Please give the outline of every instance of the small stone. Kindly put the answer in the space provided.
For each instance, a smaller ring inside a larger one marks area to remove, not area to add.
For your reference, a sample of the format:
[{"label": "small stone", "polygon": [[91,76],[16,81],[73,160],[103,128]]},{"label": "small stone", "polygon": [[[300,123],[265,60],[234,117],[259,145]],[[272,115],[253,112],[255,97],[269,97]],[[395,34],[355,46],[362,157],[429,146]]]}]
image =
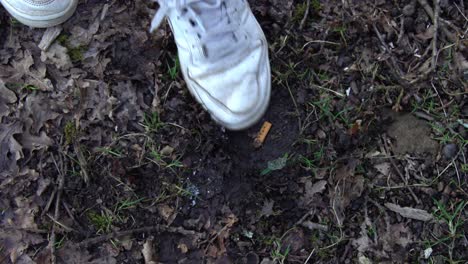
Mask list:
[{"label": "small stone", "polygon": [[318,131],[317,129],[316,136],[320,139],[324,139],[328,136],[326,134],[323,130],[319,129]]},{"label": "small stone", "polygon": [[403,14],[406,16],[412,16],[415,12],[415,5],[413,4],[409,4],[405,6],[404,6],[403,10]]},{"label": "small stone", "polygon": [[173,148],[170,146],[166,146],[161,150],[161,154],[164,156],[168,156],[172,155],[173,151],[174,153],[174,148]]},{"label": "small stone", "polygon": [[443,147],[443,151],[442,151],[445,158],[445,159],[450,160],[455,157],[458,151],[458,148],[456,144],[448,144]]},{"label": "small stone", "polygon": [[261,261],[259,261],[259,257],[256,253],[252,252],[251,252],[247,254],[246,261],[247,264],[257,264]]}]

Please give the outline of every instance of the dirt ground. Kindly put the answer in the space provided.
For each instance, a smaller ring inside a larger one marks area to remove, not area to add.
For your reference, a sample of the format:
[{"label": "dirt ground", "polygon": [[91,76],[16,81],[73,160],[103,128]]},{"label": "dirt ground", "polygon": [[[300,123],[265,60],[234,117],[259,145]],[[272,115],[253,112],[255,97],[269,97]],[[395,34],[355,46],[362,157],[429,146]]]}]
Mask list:
[{"label": "dirt ground", "polygon": [[[180,74],[176,48],[167,23],[151,35],[147,30],[158,5],[149,1],[89,1],[80,2],[76,14],[62,26],[49,29],[32,29],[22,25],[0,8],[0,263],[263,263],[467,263],[468,229],[467,194],[468,60],[468,3],[463,0],[408,0],[341,0],[266,0],[250,1],[251,7],[263,28],[269,42],[272,73],[272,96],[269,110],[259,124],[245,131],[230,132],[218,127],[190,95]],[[262,147],[254,148],[254,140],[264,121],[272,123],[272,128]]]}]

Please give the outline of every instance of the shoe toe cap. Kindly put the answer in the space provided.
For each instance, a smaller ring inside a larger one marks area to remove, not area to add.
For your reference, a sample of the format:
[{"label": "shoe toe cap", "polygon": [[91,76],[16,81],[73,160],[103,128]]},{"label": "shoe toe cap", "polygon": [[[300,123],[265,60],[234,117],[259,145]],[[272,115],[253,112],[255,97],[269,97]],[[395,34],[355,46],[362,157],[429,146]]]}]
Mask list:
[{"label": "shoe toe cap", "polygon": [[259,92],[260,88],[256,76],[253,74],[249,74],[241,78],[236,87],[231,87],[232,91],[229,96],[228,95],[223,103],[226,109],[230,112],[234,114],[247,114],[254,110],[256,104],[259,100]]}]

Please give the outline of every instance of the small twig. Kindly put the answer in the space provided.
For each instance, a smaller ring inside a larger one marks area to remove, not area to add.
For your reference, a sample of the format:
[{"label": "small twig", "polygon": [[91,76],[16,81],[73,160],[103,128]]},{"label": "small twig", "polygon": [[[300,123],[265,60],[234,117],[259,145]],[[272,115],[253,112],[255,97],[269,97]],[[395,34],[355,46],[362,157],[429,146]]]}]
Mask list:
[{"label": "small twig", "polygon": [[93,238],[87,239],[77,244],[78,247],[87,247],[91,245],[99,243],[115,238],[132,235],[140,233],[158,232],[162,231],[164,232],[177,233],[188,236],[196,236],[199,238],[203,238],[204,234],[193,231],[184,229],[181,227],[167,227],[156,225],[158,226],[154,226],[144,227],[140,228],[131,230],[116,232],[112,232],[112,233]]},{"label": "small twig", "polygon": [[306,5],[306,12],[305,10],[304,16],[301,21],[300,23],[299,30],[302,30],[305,24],[309,14],[310,4],[310,0],[307,0]]},{"label": "small twig", "polygon": [[[451,41],[457,43],[459,42],[459,40],[456,36],[456,35],[449,31],[446,27],[447,26],[451,27],[453,29],[458,33],[459,31],[457,27],[455,26],[450,22],[440,18],[439,16],[439,20],[443,23],[441,29],[442,27],[442,29],[449,39]],[[434,12],[427,2],[426,0],[418,0],[419,3],[424,9],[431,19],[434,19]]]},{"label": "small twig", "polygon": [[342,44],[335,42],[323,40],[311,40],[309,41],[303,45],[302,50],[304,50],[304,48],[313,43],[329,44],[332,45],[339,46]]},{"label": "small twig", "polygon": [[311,84],[312,87],[315,88],[321,89],[334,94],[335,95],[341,98],[345,98],[346,97],[345,95],[341,93],[325,87],[319,85]]},{"label": "small twig", "polygon": [[[63,190],[64,184],[64,177],[63,170],[60,169],[54,156],[52,154],[51,156],[52,158],[55,166],[57,170],[58,176],[57,180],[58,186],[56,198],[55,202],[55,206],[54,217],[52,217],[48,215],[54,222],[55,223],[52,227],[49,243],[48,247],[50,248],[51,258],[51,263],[54,264],[56,263],[55,249],[56,235],[55,230],[56,232],[56,224],[60,224],[61,226],[65,226],[58,222],[59,216],[59,211],[61,195]],[[63,167],[63,162],[62,165]]]},{"label": "small twig", "polygon": [[432,43],[432,71],[435,72],[437,67],[437,59],[438,55],[437,44],[438,37],[439,23],[440,4],[440,0],[434,0],[435,11],[434,14],[433,23],[434,27],[434,31]]},{"label": "small twig", "polygon": [[63,228],[65,231],[70,232],[79,233],[79,232],[72,228],[62,223],[56,219],[51,215],[49,214],[45,215],[57,225]]},{"label": "small twig", "polygon": [[402,15],[400,25],[400,29],[398,37],[396,43],[399,44],[403,37],[405,32],[404,27],[405,21],[405,17],[403,16]]},{"label": "small twig", "polygon": [[314,214],[315,213],[315,209],[313,209],[309,210],[306,214],[303,214],[305,215],[301,217],[301,219],[296,222],[294,226],[297,226],[302,224],[309,216]]},{"label": "small twig", "polygon": [[308,264],[309,261],[315,251],[315,248],[313,249],[312,250],[308,257],[304,263],[304,264]]},{"label": "small twig", "polygon": [[307,228],[311,230],[319,230],[325,232],[326,232],[330,229],[329,228],[327,225],[317,224],[319,223],[314,223],[310,221],[306,221],[301,224],[302,226]]},{"label": "small twig", "polygon": [[452,159],[452,162],[453,166],[455,169],[458,181],[459,186],[461,186],[461,181],[460,174],[458,170],[457,165],[455,163],[455,159]]},{"label": "small twig", "polygon": [[81,174],[85,183],[88,184],[89,184],[89,180],[90,178],[87,169],[87,162],[77,142],[74,142],[73,144],[81,170]]},{"label": "small twig", "polygon": [[[463,16],[466,21],[467,23],[468,21],[467,15],[466,17],[464,13],[456,3],[454,3],[454,4],[461,15]],[[463,0],[461,0],[461,4],[463,5]],[[462,5],[462,9],[464,10],[464,8]]]},{"label": "small twig", "polygon": [[399,79],[403,74],[403,72],[396,61],[391,51],[377,27],[375,23],[372,24],[372,25],[375,32],[382,45],[382,49],[391,56],[390,57],[393,66],[395,69],[393,70],[397,70]]},{"label": "small twig", "polygon": [[[400,177],[404,184],[411,194],[413,198],[417,204],[421,204],[421,202],[410,187],[409,187],[405,178],[401,171],[400,171],[393,158],[390,158],[390,161],[397,173]],[[388,143],[387,143],[385,138],[383,138],[384,146],[385,149],[388,154],[389,152],[389,148]]]},{"label": "small twig", "polygon": [[435,92],[438,97],[441,104],[441,107],[443,111],[446,118],[448,117],[447,113],[445,109],[445,106],[439,93],[433,82],[431,80],[431,84]]},{"label": "small twig", "polygon": [[41,214],[41,218],[42,217],[49,211],[51,205],[54,200],[57,190],[55,187],[44,209]]}]

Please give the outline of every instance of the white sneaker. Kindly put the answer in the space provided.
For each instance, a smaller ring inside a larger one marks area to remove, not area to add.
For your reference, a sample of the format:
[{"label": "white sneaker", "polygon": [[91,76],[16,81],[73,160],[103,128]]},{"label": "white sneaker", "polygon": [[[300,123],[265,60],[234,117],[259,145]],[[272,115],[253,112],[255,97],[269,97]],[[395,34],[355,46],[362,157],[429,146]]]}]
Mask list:
[{"label": "white sneaker", "polygon": [[267,41],[261,28],[250,9],[246,0],[155,0],[161,5],[152,22],[152,31],[160,25],[163,19],[167,17],[173,32],[178,49],[178,53],[183,75],[191,93],[204,107],[218,123],[230,130],[239,130],[247,128],[255,123],[262,117],[268,106],[271,88],[271,77]]},{"label": "white sneaker", "polygon": [[0,0],[0,2],[11,15],[20,22],[26,25],[33,27],[42,28],[54,26],[62,23],[72,16],[78,4],[78,0]]}]

